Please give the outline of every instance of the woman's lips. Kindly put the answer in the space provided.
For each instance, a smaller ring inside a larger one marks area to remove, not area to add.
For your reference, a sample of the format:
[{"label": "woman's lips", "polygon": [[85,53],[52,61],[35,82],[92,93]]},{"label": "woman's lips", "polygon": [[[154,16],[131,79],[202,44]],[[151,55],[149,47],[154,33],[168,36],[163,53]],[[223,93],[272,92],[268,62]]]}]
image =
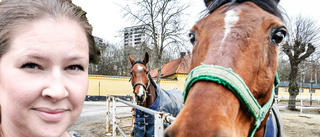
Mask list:
[{"label": "woman's lips", "polygon": [[50,122],[57,122],[61,120],[65,114],[67,110],[68,109],[56,109],[40,108],[36,108],[32,109],[35,110],[38,115],[45,121]]}]

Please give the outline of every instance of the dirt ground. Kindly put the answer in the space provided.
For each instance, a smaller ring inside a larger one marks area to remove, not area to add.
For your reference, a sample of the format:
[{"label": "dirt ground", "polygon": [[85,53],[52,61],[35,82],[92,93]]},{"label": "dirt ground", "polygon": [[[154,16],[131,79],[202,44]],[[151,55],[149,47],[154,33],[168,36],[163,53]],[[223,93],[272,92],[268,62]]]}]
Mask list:
[{"label": "dirt ground", "polygon": [[105,116],[101,115],[102,116],[86,117],[82,117],[78,119],[75,123],[68,131],[68,132],[72,134],[75,133],[79,136],[84,137],[105,137],[106,135],[106,120]]},{"label": "dirt ground", "polygon": [[[307,107],[303,110],[301,115],[300,110],[300,109],[295,110],[297,111],[291,111],[289,110],[285,107],[281,109],[280,107],[280,109],[283,125],[283,129],[285,136],[290,137],[320,137],[320,104],[317,102],[316,104],[314,101],[312,106],[317,108],[312,109]],[[304,102],[303,106],[307,106],[310,105],[306,102]],[[279,105],[286,105],[287,107],[287,102],[283,103]],[[297,103],[298,106],[301,103]]]},{"label": "dirt ground", "polygon": [[[286,107],[288,102],[280,102],[279,107],[281,114],[283,125],[283,131],[286,137],[320,137],[320,103],[314,102],[312,107],[318,107],[313,109],[304,109],[301,115],[300,110],[294,111],[288,110]],[[110,133],[106,133],[106,117],[102,115],[100,116],[81,118],[69,129],[69,133],[76,133],[82,137],[100,137],[111,136],[112,130],[112,124],[111,126]],[[122,118],[117,120],[121,128],[128,137],[129,137],[132,130],[132,121],[131,117]],[[123,136],[118,132],[117,135],[119,137]],[[298,102],[296,106],[300,105]],[[306,102],[304,105],[308,105]]]}]

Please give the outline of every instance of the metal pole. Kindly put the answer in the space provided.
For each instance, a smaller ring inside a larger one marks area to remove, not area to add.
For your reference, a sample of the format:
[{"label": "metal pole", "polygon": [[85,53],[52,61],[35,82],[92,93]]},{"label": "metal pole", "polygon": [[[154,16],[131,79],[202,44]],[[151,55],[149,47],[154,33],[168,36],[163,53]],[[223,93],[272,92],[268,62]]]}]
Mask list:
[{"label": "metal pole", "polygon": [[176,118],[172,116],[168,115],[167,116],[166,114],[165,119],[167,123],[172,123]]},{"label": "metal pole", "polygon": [[164,117],[163,113],[159,112],[157,112],[156,114],[155,112],[154,119],[155,117],[154,128],[154,136],[157,137],[163,137],[164,135],[164,124],[163,126]]},{"label": "metal pole", "polygon": [[136,105],[126,101],[124,101],[118,98],[114,98],[115,100],[123,103],[136,108],[149,114],[154,115],[155,115],[155,113],[159,112],[151,109],[150,109],[140,106]]},{"label": "metal pole", "polygon": [[113,134],[112,132],[113,136],[114,137],[116,137],[116,125],[115,121],[116,121],[115,117],[116,113],[116,103],[115,98],[112,98],[113,104],[113,115],[111,116],[113,116],[112,120],[113,126]]},{"label": "metal pole", "polygon": [[[136,105],[126,101],[122,100],[118,98],[114,98],[115,100],[121,102],[125,104],[133,107],[145,112],[149,114],[154,115],[157,113],[158,113],[160,112],[150,109],[140,106]],[[168,113],[166,114],[162,113],[166,118],[166,119],[168,122],[169,123],[173,122],[175,119],[176,118],[172,116]]]},{"label": "metal pole", "polygon": [[124,133],[118,125],[116,125],[116,127],[123,137],[126,137],[125,133]]},{"label": "metal pole", "polygon": [[[134,117],[135,113],[135,109],[136,108],[132,107],[132,128],[134,128],[135,116]],[[135,102],[135,97],[133,95],[132,98],[133,102],[131,103],[135,104],[136,100]]]},{"label": "metal pole", "polygon": [[300,113],[302,114],[303,103],[301,95],[301,92],[300,94],[300,100],[301,104]]},{"label": "metal pole", "polygon": [[312,91],[310,94],[310,106],[312,106]]},{"label": "metal pole", "polygon": [[314,81],[310,80],[310,106],[312,106],[312,82]]},{"label": "metal pole", "polygon": [[300,90],[299,88],[300,99],[301,105],[300,112],[302,115],[302,110],[303,104],[302,97],[301,93],[302,95],[302,83],[300,83]]},{"label": "metal pole", "polygon": [[107,109],[106,122],[107,122],[106,125],[106,132],[109,133],[110,131],[110,120],[109,116],[110,112],[110,97],[107,96],[106,101],[107,99]]}]

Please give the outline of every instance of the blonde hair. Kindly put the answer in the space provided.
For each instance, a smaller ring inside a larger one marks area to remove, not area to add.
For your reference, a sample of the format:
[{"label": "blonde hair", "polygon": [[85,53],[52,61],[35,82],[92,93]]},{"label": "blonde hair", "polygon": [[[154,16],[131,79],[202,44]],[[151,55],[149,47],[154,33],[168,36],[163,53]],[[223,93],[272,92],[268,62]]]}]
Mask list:
[{"label": "blonde hair", "polygon": [[99,52],[95,45],[94,38],[92,35],[92,26],[90,25],[86,16],[86,12],[79,7],[75,5],[69,0],[3,0],[0,4],[0,21],[1,19],[0,26],[0,58],[6,52],[9,47],[10,39],[16,30],[15,29],[21,26],[31,22],[45,18],[50,18],[55,19],[64,18],[72,20],[78,23],[85,31],[89,43],[89,58],[90,62],[97,63],[99,59]]}]

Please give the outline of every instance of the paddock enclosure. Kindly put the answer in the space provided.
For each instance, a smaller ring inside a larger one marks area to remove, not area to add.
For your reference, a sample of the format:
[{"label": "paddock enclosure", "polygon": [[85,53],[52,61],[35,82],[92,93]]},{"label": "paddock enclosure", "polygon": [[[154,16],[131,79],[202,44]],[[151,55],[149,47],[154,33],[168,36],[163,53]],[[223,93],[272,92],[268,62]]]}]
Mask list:
[{"label": "paddock enclosure", "polygon": [[[106,126],[106,133],[107,135],[111,135],[114,137],[116,137],[116,130],[124,137],[126,137],[126,135],[116,121],[118,119],[124,118],[116,115],[116,106],[117,108],[116,101],[119,102],[120,102],[130,107],[132,107],[149,114],[154,115],[154,136],[157,137],[163,137],[164,133],[164,123],[171,123],[174,121],[175,117],[171,116],[171,114],[162,112],[160,112],[150,109],[122,100],[118,98],[112,97],[114,96],[107,95],[107,99]],[[110,134],[111,132],[111,124],[112,126],[112,134]],[[112,107],[110,104],[111,100],[112,102]],[[125,106],[117,106],[120,107],[127,107]],[[133,126],[133,122],[132,120],[132,124]],[[111,110],[112,108],[112,112]]]}]

